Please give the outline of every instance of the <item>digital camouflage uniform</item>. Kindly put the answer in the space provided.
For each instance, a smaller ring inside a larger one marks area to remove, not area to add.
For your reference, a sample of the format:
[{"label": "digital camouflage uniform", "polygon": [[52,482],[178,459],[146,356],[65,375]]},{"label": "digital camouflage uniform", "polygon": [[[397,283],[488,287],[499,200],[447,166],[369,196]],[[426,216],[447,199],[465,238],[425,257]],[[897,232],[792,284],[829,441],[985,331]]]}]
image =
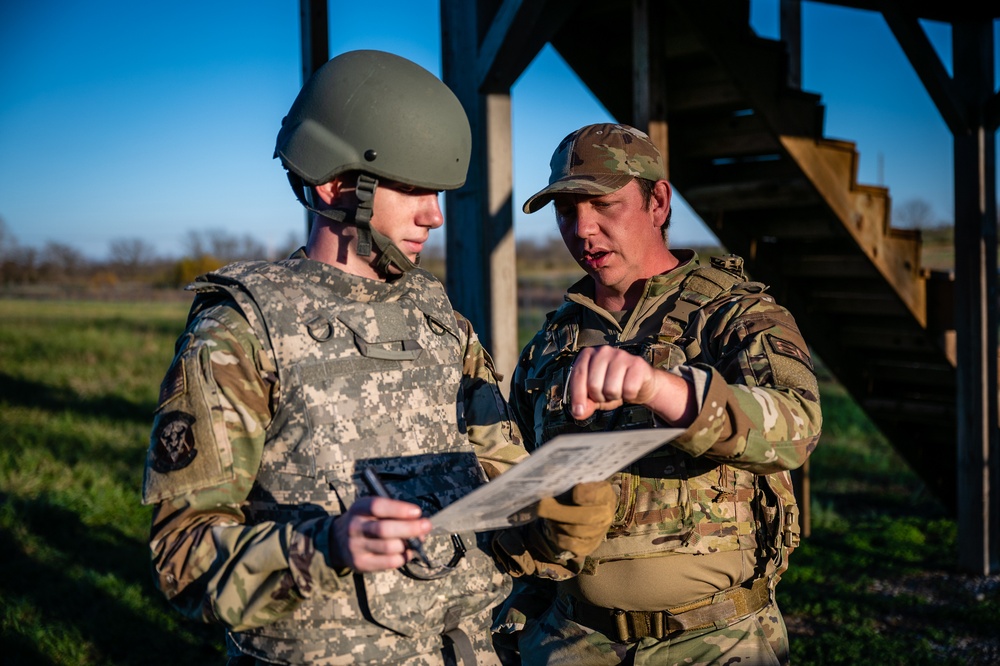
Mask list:
[{"label": "digital camouflage uniform", "polygon": [[[419,504],[430,514],[526,456],[497,387],[493,366],[467,321],[454,313],[438,280],[417,268],[390,283],[364,279],[307,258],[301,250],[288,261],[235,263],[192,284],[197,295],[172,365],[163,381],[147,461],[143,501],[155,505],[150,544],[157,585],[174,606],[190,617],[225,625],[230,655],[252,655],[269,664],[441,664],[443,646],[455,641],[458,654],[476,653],[483,663],[496,663],[488,635],[490,611],[510,590],[510,579],[496,565],[481,534],[429,538],[425,545],[432,562],[447,563],[461,548],[466,551],[451,573],[436,580],[421,580],[399,571],[360,574],[336,569],[329,560],[332,521],[361,495],[371,494],[360,476],[365,467],[374,467],[395,497]],[[414,575],[427,577],[434,572],[410,563]]]},{"label": "digital camouflage uniform", "polygon": [[[693,382],[697,392],[698,416],[678,439],[615,475],[611,481],[619,498],[616,516],[604,543],[587,559],[583,576],[598,571],[604,562],[661,557],[667,573],[671,557],[689,557],[729,551],[751,551],[757,564],[741,587],[659,613],[609,614],[601,625],[605,634],[573,619],[592,618],[560,582],[553,603],[536,585],[519,582],[496,627],[502,633],[526,627],[518,639],[524,664],[618,664],[627,656],[637,664],[781,663],[787,661],[787,635],[772,591],[798,538],[797,512],[789,472],[803,464],[817,443],[822,421],[817,386],[808,350],[791,315],[767,294],[763,285],[745,281],[741,260],[733,256],[714,260],[711,267],[700,267],[693,251],[674,251],[681,263],[675,269],[649,279],[638,305],[619,322],[593,302],[594,282],[588,276],[569,289],[564,305],[551,315],[523,352],[512,379],[511,407],[529,451],[560,433],[663,425],[645,407],[626,405],[583,424],[574,422],[564,401],[564,388],[572,362],[581,346],[617,345]],[[624,635],[606,628],[624,622]]]}]

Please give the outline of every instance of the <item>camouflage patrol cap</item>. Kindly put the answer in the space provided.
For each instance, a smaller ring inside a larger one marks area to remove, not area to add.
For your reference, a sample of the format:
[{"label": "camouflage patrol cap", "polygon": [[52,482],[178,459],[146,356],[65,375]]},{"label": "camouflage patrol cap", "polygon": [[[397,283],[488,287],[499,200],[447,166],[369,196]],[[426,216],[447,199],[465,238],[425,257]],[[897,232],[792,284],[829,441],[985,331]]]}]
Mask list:
[{"label": "camouflage patrol cap", "polygon": [[589,125],[575,131],[563,139],[554,152],[550,162],[551,173],[548,186],[529,198],[523,205],[524,213],[534,213],[559,194],[577,194],[598,196],[616,191],[637,177],[655,181],[666,179],[665,170],[660,152],[646,134],[628,125],[606,123]]}]

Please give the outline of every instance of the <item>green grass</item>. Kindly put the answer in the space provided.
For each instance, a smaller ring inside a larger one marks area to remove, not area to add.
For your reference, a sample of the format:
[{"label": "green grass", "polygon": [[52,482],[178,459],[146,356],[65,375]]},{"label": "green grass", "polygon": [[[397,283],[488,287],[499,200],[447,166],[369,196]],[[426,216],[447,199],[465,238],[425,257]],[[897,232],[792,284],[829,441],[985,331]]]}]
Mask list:
[{"label": "green grass", "polygon": [[[146,540],[150,511],[139,503],[142,469],[158,387],[186,313],[185,303],[115,303],[0,300],[0,549],[4,566],[0,581],[0,659],[4,665],[100,666],[224,664],[221,629],[185,621],[154,591],[149,570]],[[837,384],[828,378],[822,383],[826,431],[811,461],[812,533],[792,555],[791,567],[779,587],[779,599],[789,625],[794,664],[995,664],[1000,654],[1000,577],[974,578],[956,572],[956,526]],[[537,327],[545,311],[523,312],[522,327]]]},{"label": "green grass", "polygon": [[216,664],[224,662],[220,629],[184,621],[152,588],[146,543],[151,510],[139,504],[142,468],[159,381],[172,355],[173,342],[181,330],[187,307],[184,303],[105,303],[2,300],[0,304],[0,522],[0,547],[5,565],[0,580],[0,618],[3,664],[113,665],[120,664]]},{"label": "green grass", "polygon": [[824,411],[824,436],[810,460],[812,533],[791,556],[790,567],[778,588],[778,597],[791,633],[792,664],[995,664],[1000,657],[1000,577],[972,577],[957,572],[957,526],[887,442],[865,418],[839,385],[826,377],[821,387]]}]

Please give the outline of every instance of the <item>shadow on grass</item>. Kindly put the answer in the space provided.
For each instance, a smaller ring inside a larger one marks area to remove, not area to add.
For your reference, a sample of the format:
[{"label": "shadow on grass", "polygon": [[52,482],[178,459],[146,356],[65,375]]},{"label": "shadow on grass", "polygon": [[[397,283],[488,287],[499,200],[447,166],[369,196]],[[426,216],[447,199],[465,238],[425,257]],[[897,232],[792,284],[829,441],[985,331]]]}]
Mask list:
[{"label": "shadow on grass", "polygon": [[152,423],[152,415],[156,405],[149,401],[140,404],[115,396],[105,395],[95,398],[85,398],[68,389],[55,387],[44,383],[27,380],[0,372],[0,400],[10,405],[43,409],[57,414],[67,412],[86,418],[103,418],[114,421],[128,421],[146,423]]},{"label": "shadow on grass", "polygon": [[[1000,587],[981,577],[965,575],[957,570],[957,526],[941,506],[906,467],[887,464],[867,468],[860,458],[848,464],[814,464],[814,524],[811,536],[790,556],[790,568],[778,588],[778,598],[787,620],[794,664],[963,664],[997,664],[1000,653],[995,627],[1000,625]],[[850,458],[834,444],[825,453],[846,461]],[[823,454],[818,450],[814,461],[819,463]]]},{"label": "shadow on grass", "polygon": [[[223,663],[221,628],[183,620],[153,588],[148,567],[148,552],[145,545],[128,539],[110,527],[89,527],[82,524],[77,515],[42,498],[27,501],[0,494],[0,502],[7,503],[17,522],[17,530],[0,529],[0,551],[5,554],[5,572],[0,582],[0,588],[10,626],[4,628],[4,664],[72,663],[63,656],[56,662],[50,660],[66,648],[67,641],[88,656],[85,663],[106,665],[211,664]],[[131,606],[123,600],[133,596],[120,588],[140,587],[140,597]],[[22,625],[8,618],[19,611],[30,619]]]},{"label": "shadow on grass", "polygon": [[[112,475],[125,486],[136,486],[136,471],[143,463],[149,427],[152,423],[155,405],[149,401],[140,404],[106,394],[96,398],[84,398],[71,390],[11,376],[0,371],[0,408],[5,410],[20,407],[40,412],[41,416],[26,418],[0,416],[0,430],[3,434],[5,455],[19,456],[32,449],[46,451],[55,459],[68,466],[82,462],[100,465],[106,474]],[[116,429],[108,429],[101,424],[115,423]],[[141,431],[134,430],[137,425],[143,426]]]}]

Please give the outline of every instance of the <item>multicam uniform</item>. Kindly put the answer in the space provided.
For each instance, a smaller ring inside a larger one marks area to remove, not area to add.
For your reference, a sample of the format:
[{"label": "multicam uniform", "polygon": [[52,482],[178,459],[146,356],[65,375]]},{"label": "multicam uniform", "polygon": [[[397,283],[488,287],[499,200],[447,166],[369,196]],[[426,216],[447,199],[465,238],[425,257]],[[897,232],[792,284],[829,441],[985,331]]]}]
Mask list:
[{"label": "multicam uniform", "polygon": [[370,281],[309,259],[301,251],[286,261],[236,263],[195,283],[196,299],[173,363],[162,384],[144,480],[144,502],[155,504],[150,544],[158,588],[187,616],[226,625],[230,655],[251,655],[266,663],[295,664],[397,663],[434,664],[442,661],[442,643],[452,641],[458,654],[476,654],[483,663],[496,663],[488,633],[490,611],[510,590],[510,580],[494,563],[484,535],[467,534],[430,538],[424,543],[432,562],[445,563],[464,550],[453,571],[433,581],[434,571],[411,565],[411,576],[399,571],[360,574],[335,568],[329,560],[332,521],[360,496],[371,493],[361,479],[366,466],[377,471],[393,495],[435,511],[526,456],[498,390],[492,365],[467,321],[454,313],[439,282],[422,270],[411,270],[393,282]]},{"label": "multicam uniform", "polygon": [[642,355],[655,366],[688,378],[696,388],[699,415],[678,439],[615,475],[612,481],[619,498],[616,516],[604,543],[587,558],[582,576],[558,584],[554,603],[539,590],[537,582],[518,583],[496,628],[502,632],[520,628],[533,615],[518,640],[524,664],[618,664],[630,652],[638,664],[715,664],[739,656],[743,663],[779,663],[787,660],[787,635],[774,598],[773,589],[798,538],[797,511],[788,470],[801,466],[816,446],[822,424],[817,385],[807,348],[789,312],[778,306],[759,283],[746,282],[739,257],[714,258],[711,267],[700,267],[693,251],[673,251],[682,263],[669,273],[650,278],[635,310],[615,316],[593,303],[593,279],[586,277],[571,288],[562,307],[550,315],[542,329],[526,347],[513,376],[511,406],[529,451],[562,432],[655,427],[660,424],[646,408],[629,404],[582,424],[573,420],[564,401],[564,388],[571,365],[581,347],[611,344]]}]

